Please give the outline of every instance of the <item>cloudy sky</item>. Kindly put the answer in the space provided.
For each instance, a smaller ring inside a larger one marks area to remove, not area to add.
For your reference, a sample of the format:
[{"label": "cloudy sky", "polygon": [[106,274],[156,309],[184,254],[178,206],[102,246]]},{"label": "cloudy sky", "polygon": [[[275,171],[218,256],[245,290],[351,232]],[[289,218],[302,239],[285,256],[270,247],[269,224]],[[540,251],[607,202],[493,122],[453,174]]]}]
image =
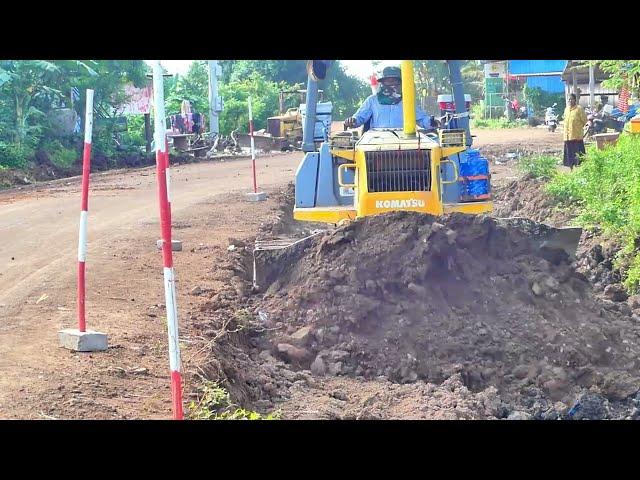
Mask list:
[{"label": "cloudy sky", "polygon": [[[373,71],[372,60],[341,60],[341,63],[345,66],[345,70],[349,73],[365,80],[368,79]],[[190,64],[194,60],[162,60],[161,63],[170,73],[182,73],[186,72]],[[399,64],[400,60],[382,60],[379,69],[389,64]]]}]

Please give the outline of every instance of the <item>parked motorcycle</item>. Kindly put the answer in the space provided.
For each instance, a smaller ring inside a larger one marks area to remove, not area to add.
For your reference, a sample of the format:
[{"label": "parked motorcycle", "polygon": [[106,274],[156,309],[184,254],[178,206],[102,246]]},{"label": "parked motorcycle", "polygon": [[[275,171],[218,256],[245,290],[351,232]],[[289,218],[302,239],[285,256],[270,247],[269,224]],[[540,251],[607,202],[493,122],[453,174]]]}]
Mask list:
[{"label": "parked motorcycle", "polygon": [[555,110],[557,103],[554,103],[553,106],[547,108],[545,114],[545,124],[547,127],[549,132],[554,132],[558,125],[558,116]]},{"label": "parked motorcycle", "polygon": [[505,114],[507,118],[522,119],[526,119],[528,116],[528,114],[526,106],[522,105],[518,102],[517,98],[513,100],[509,100],[506,96],[502,96],[505,101],[505,107],[506,109]]},{"label": "parked motorcycle", "polygon": [[587,108],[585,113],[587,113],[587,122],[584,127],[584,137],[590,137],[596,134],[606,132],[607,129],[603,111],[598,112],[594,109]]}]

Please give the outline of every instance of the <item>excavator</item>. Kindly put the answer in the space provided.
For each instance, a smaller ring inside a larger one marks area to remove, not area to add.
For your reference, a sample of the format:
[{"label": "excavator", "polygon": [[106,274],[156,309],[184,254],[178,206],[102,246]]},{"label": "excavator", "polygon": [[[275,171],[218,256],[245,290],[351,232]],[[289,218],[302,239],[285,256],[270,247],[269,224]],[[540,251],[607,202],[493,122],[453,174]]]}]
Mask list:
[{"label": "excavator", "polygon": [[[437,216],[457,212],[465,214],[488,214],[493,208],[489,163],[477,150],[471,148],[473,138],[470,132],[469,117],[460,69],[461,61],[447,60],[452,88],[453,105],[441,120],[439,128],[430,130],[416,129],[415,94],[413,62],[405,59],[401,64],[403,128],[365,128],[361,136],[355,131],[345,131],[330,135],[325,129],[317,128],[316,109],[319,82],[325,78],[332,60],[310,60],[307,64],[308,78],[302,148],[305,154],[295,173],[295,201],[293,216],[296,220],[321,224],[339,224],[368,216],[397,211],[413,211]],[[582,230],[578,228],[553,228],[520,218],[511,218],[504,221],[526,228],[539,248],[553,251],[564,250],[569,257],[574,257]],[[265,269],[265,263],[273,262],[276,256],[259,254],[266,251],[288,249],[293,252],[301,248],[320,231],[301,239],[277,239],[257,241],[254,250],[254,288],[267,284],[277,276],[281,268],[271,265]],[[287,265],[286,256],[278,255],[281,265]]]}]

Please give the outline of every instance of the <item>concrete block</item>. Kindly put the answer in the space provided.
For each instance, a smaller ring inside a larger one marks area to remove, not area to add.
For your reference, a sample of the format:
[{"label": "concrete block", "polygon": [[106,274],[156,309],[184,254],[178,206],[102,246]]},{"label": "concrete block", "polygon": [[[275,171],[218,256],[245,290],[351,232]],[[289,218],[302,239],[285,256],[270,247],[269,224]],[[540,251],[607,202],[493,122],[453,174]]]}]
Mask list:
[{"label": "concrete block", "polygon": [[107,335],[103,333],[89,330],[81,333],[78,329],[65,329],[58,332],[60,346],[74,351],[85,352],[103,351],[108,349],[107,339]]},{"label": "concrete block", "polygon": [[[182,242],[177,240],[172,240],[172,251],[182,251]],[[157,241],[157,249],[160,250],[162,249],[163,241],[164,240],[160,239],[158,240]]]},{"label": "concrete block", "polygon": [[246,194],[246,197],[248,201],[253,202],[262,201],[266,200],[267,196],[265,192],[261,192],[253,193],[255,192],[251,192]]}]

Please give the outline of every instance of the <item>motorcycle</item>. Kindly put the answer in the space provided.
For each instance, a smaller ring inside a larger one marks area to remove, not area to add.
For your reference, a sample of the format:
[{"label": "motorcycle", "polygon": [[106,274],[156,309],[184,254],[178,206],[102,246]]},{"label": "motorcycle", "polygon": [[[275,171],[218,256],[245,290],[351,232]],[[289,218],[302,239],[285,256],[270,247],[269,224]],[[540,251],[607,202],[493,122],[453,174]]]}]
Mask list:
[{"label": "motorcycle", "polygon": [[587,122],[584,127],[584,133],[583,137],[590,137],[596,134],[602,133],[606,131],[606,124],[603,112],[598,112],[594,110],[590,109],[586,109],[587,117]]},{"label": "motorcycle", "polygon": [[526,119],[528,118],[528,114],[527,107],[525,106],[521,106],[518,111],[516,118],[521,119]]},{"label": "motorcycle", "polygon": [[545,124],[547,127],[549,132],[554,132],[558,125],[558,116],[555,111],[555,107],[557,106],[557,103],[554,103],[553,106],[547,108],[545,114]]},{"label": "motorcycle", "polygon": [[524,119],[528,118],[527,106],[522,105],[522,107],[516,99],[512,100],[514,101],[509,100],[506,96],[502,96],[506,103],[506,107],[505,116],[508,118],[520,119]]}]

